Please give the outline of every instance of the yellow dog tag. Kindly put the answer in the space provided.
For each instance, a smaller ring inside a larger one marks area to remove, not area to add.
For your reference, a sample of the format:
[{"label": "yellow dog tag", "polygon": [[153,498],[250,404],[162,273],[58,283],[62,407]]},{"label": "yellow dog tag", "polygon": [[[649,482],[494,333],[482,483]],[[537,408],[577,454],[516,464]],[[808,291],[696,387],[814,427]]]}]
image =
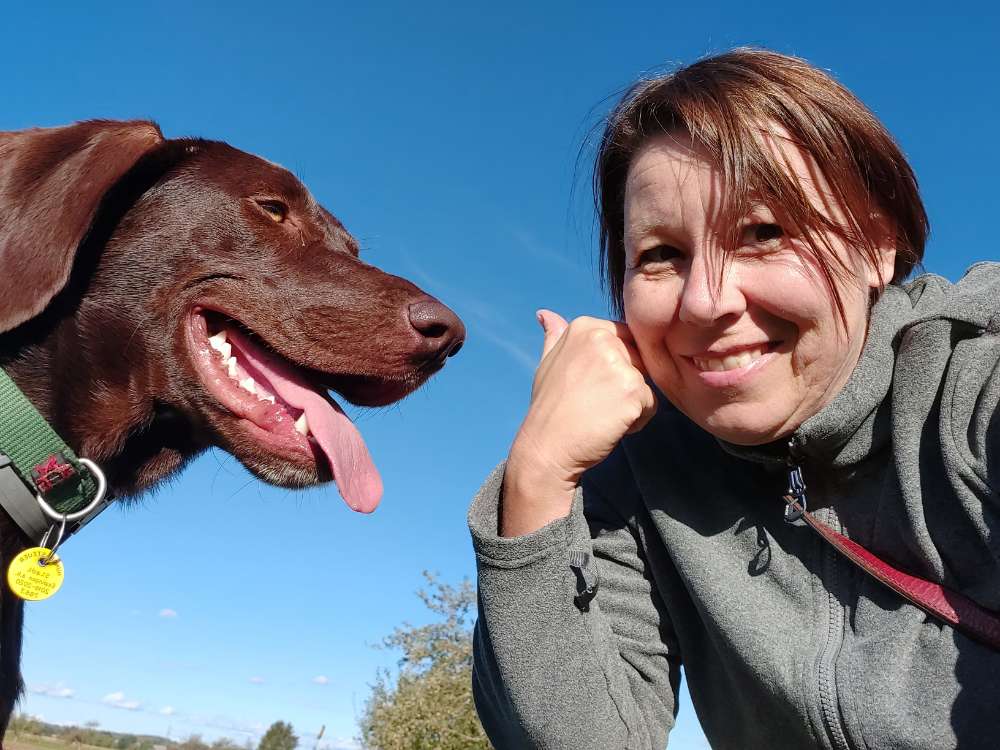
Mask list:
[{"label": "yellow dog tag", "polygon": [[14,558],[7,571],[7,580],[11,590],[22,599],[32,601],[44,600],[53,595],[63,583],[64,575],[62,562],[58,557],[42,565],[39,560],[49,557],[51,550],[45,547],[32,547],[23,551]]}]

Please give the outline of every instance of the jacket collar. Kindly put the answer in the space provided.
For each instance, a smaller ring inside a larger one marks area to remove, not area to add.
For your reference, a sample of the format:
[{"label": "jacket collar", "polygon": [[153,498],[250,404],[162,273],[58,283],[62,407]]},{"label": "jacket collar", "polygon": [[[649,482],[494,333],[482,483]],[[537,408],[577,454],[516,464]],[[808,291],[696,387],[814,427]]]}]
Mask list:
[{"label": "jacket collar", "polygon": [[897,333],[913,318],[913,306],[907,292],[897,286],[888,286],[872,308],[866,342],[854,371],[841,391],[820,411],[805,421],[791,436],[760,446],[741,446],[718,440],[724,450],[740,458],[766,464],[784,464],[789,455],[791,441],[798,457],[813,459],[832,466],[847,466],[858,462],[884,445],[890,434],[888,394],[893,378]]}]

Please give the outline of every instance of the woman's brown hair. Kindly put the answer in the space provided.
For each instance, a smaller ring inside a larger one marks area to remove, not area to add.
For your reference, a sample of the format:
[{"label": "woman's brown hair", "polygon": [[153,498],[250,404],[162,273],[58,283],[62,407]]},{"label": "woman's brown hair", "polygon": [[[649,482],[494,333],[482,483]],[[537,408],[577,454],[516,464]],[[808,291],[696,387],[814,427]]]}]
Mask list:
[{"label": "woman's brown hair", "polygon": [[[892,282],[901,282],[921,259],[929,227],[913,172],[891,135],[867,108],[835,79],[800,59],[766,50],[742,48],[704,59],[664,76],[637,82],[608,117],[596,160],[594,184],[604,278],[616,314],[623,314],[623,289],[626,264],[624,242],[624,187],[632,157],[651,136],[682,133],[707,153],[720,170],[723,185],[718,225],[729,228],[720,239],[725,254],[736,248],[738,223],[754,202],[762,202],[783,216],[787,229],[805,238],[805,251],[813,256],[842,309],[833,280],[850,272],[829,246],[815,238],[824,230],[844,239],[875,268],[888,226],[895,237],[896,259]],[[835,221],[816,210],[799,184],[774,157],[761,132],[775,127],[812,158],[846,217],[846,222]]]}]

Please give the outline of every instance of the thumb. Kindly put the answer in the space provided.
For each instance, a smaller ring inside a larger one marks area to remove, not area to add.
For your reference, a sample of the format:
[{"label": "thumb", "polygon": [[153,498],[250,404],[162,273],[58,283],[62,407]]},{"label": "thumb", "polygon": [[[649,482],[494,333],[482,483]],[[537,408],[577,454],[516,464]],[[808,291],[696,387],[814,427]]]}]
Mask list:
[{"label": "thumb", "polygon": [[542,359],[547,355],[559,340],[563,332],[568,326],[566,320],[556,313],[545,309],[537,310],[536,316],[544,332]]}]

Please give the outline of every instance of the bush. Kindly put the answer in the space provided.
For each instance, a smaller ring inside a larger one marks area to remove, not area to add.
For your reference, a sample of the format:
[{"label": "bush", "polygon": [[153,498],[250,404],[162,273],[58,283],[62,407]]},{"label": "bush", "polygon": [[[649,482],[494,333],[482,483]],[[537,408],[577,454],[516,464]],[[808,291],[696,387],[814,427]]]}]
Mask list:
[{"label": "bush", "polygon": [[416,592],[424,604],[438,617],[437,621],[422,627],[413,627],[405,623],[383,641],[383,647],[402,650],[398,674],[395,679],[386,670],[379,673],[366,704],[360,725],[362,746],[370,750],[490,750],[490,745],[476,715],[471,690],[472,656],[472,635],[469,620],[475,601],[475,591],[467,579],[457,588],[441,583],[432,575],[424,572],[429,587]]},{"label": "bush", "polygon": [[282,721],[277,721],[270,726],[261,739],[257,750],[295,750],[299,738],[294,734],[292,725]]}]

